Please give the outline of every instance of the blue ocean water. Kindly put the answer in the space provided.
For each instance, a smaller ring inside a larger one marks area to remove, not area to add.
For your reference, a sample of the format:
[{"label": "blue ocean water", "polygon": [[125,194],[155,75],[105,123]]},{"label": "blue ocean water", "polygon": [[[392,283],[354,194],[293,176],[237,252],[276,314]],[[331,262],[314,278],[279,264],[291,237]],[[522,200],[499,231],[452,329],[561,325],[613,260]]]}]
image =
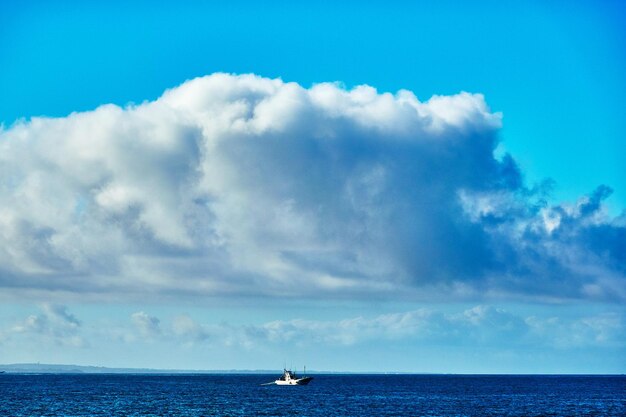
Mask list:
[{"label": "blue ocean water", "polygon": [[0,378],[0,416],[486,416],[626,416],[626,376],[475,376],[433,375],[317,375],[308,386],[260,386],[275,379],[276,375],[108,375],[69,374],[45,375],[2,374]]}]

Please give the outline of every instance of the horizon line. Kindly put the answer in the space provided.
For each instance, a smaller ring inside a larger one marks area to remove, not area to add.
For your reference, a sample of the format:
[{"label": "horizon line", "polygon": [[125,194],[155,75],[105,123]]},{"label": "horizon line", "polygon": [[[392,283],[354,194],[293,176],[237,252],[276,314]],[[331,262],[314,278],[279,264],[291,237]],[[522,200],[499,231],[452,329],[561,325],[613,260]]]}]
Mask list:
[{"label": "horizon line", "polygon": [[[271,374],[282,371],[279,369],[183,369],[171,368],[167,369],[134,367],[116,367],[91,365],[36,363],[13,363],[11,364],[0,364],[0,371],[17,374],[163,374]],[[429,375],[488,376],[624,376],[626,373],[583,373],[569,372],[547,373],[469,372],[435,372],[401,371],[392,370],[386,371],[358,371],[342,370],[338,371],[320,370],[307,370],[307,373],[334,375],[384,375],[388,374],[395,375]]]}]

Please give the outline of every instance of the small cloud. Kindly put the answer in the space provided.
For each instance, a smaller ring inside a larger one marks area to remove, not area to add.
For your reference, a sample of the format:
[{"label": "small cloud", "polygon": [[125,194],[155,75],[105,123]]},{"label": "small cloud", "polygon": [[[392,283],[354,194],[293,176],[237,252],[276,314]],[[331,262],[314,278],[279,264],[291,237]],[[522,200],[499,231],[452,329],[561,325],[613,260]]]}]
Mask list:
[{"label": "small cloud", "polygon": [[136,331],[138,331],[139,335],[145,339],[151,340],[161,335],[160,321],[158,318],[149,315],[142,311],[131,314],[131,320],[134,326]]},{"label": "small cloud", "polygon": [[40,314],[31,315],[21,322],[18,323],[8,330],[8,335],[17,335],[21,334],[37,336],[41,336],[48,339],[52,339],[55,343],[66,346],[84,347],[87,344],[79,334],[81,323],[73,314],[69,313],[66,306],[46,303],[42,305]]},{"label": "small cloud", "polygon": [[623,314],[613,312],[584,317],[569,321],[556,317],[541,318],[533,316],[526,318],[532,337],[545,341],[546,345],[562,349],[589,347],[613,347],[622,348],[626,347],[626,325]]},{"label": "small cloud", "polygon": [[206,341],[212,337],[210,330],[206,327],[201,325],[195,321],[190,316],[186,315],[180,315],[174,318],[171,325],[172,332],[174,336],[192,343],[195,342],[201,342]]}]

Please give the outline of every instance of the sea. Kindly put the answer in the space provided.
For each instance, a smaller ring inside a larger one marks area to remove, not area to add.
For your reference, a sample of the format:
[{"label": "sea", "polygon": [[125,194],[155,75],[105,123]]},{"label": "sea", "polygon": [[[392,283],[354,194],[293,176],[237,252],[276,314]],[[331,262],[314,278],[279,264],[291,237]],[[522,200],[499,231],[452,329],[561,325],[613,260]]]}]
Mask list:
[{"label": "sea", "polygon": [[292,386],[260,385],[275,380],[278,375],[244,374],[153,375],[137,374],[12,374],[0,374],[0,416],[372,416],[626,416],[626,376],[591,376],[463,375],[362,375],[316,374],[308,386]]}]

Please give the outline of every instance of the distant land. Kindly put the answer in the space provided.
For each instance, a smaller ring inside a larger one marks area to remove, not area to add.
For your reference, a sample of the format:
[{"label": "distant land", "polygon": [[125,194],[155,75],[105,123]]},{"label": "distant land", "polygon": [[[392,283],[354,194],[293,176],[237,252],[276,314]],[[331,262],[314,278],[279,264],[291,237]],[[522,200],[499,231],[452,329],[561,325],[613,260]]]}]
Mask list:
[{"label": "distant land", "polygon": [[4,371],[7,373],[74,373],[97,374],[160,374],[164,373],[169,374],[196,374],[200,373],[213,374],[227,374],[231,373],[252,374],[274,374],[281,371],[273,370],[189,370],[167,369],[135,368],[113,368],[98,366],[88,366],[65,364],[20,363],[22,364],[0,364],[0,372]]},{"label": "distant land", "polygon": [[[20,364],[0,364],[0,372],[27,374],[62,374],[60,373],[69,374],[275,374],[283,372],[277,369],[269,370],[193,370],[167,369],[135,368],[113,368],[97,366],[88,366],[65,364],[22,363]],[[364,372],[351,372],[313,371],[307,370],[306,374],[355,374]],[[367,372],[374,373],[384,374],[386,372]],[[387,372],[390,374],[400,374],[396,372]]]}]

